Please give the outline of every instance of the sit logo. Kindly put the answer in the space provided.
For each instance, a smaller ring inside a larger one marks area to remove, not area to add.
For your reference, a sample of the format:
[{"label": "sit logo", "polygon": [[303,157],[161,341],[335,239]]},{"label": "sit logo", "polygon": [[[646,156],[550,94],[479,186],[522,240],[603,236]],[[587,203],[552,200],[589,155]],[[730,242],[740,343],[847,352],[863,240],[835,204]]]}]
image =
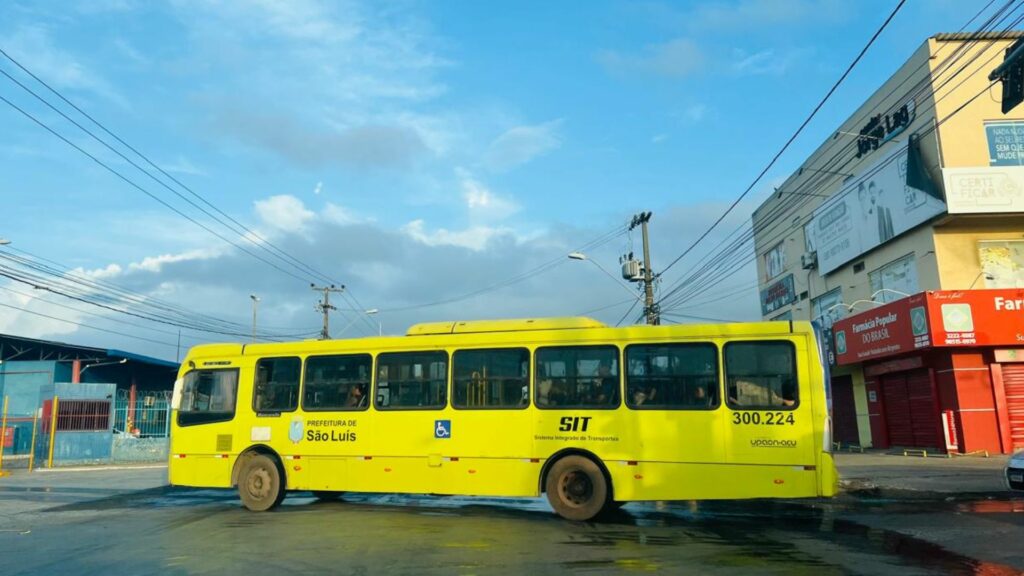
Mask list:
[{"label": "sit logo", "polygon": [[451,437],[451,424],[450,420],[435,420],[434,431],[434,437],[437,439],[447,439]]},{"label": "sit logo", "polygon": [[559,431],[564,432],[586,432],[588,428],[589,422],[593,417],[588,416],[584,417],[577,417],[567,416],[561,418],[560,421]]}]

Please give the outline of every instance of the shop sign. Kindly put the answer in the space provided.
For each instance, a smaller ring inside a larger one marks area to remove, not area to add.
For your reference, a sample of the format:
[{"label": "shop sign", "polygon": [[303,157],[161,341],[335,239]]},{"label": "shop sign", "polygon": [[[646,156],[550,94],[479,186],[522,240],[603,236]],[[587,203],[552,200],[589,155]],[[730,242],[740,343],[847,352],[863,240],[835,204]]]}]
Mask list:
[{"label": "shop sign", "polygon": [[926,294],[922,293],[886,304],[865,312],[837,321],[833,326],[838,364],[843,365],[900,354],[930,346],[928,318],[926,304]]},{"label": "shop sign", "polygon": [[796,301],[794,278],[792,274],[789,275],[774,283],[768,287],[760,291],[762,311],[762,315],[767,316],[775,311]]},{"label": "shop sign", "polygon": [[916,105],[914,100],[910,99],[897,109],[890,113],[883,115],[879,114],[872,117],[864,127],[860,130],[857,142],[858,150],[856,157],[860,158],[876,150],[882,145],[905,131],[916,116]]},{"label": "shop sign", "polygon": [[943,168],[943,176],[948,212],[952,214],[979,213],[1005,213],[1024,212],[1024,166],[1014,166],[959,168]]},{"label": "shop sign", "polygon": [[1024,122],[1014,121],[985,122],[985,130],[988,146],[991,166],[1017,166],[1024,165]]},{"label": "shop sign", "polygon": [[991,289],[993,290],[938,291],[928,292],[928,312],[934,346],[971,346],[1016,345],[1024,344],[1024,289]]}]

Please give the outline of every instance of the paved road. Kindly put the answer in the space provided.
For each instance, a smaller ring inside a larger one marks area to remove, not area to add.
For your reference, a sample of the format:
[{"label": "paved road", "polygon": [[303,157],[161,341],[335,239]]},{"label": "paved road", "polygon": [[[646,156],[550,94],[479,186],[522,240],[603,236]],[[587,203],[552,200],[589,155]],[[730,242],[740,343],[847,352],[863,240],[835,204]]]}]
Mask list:
[{"label": "paved road", "polygon": [[[556,518],[543,501],[353,494],[338,502],[320,502],[305,494],[292,495],[278,511],[256,515],[241,508],[234,492],[161,488],[165,469],[27,473],[0,481],[0,571],[4,574],[280,574],[289,572],[347,574],[518,574],[644,572],[719,574],[1015,574],[1024,567],[1024,501],[999,499],[957,501],[918,499],[911,501],[850,499],[804,502],[689,503],[628,505],[620,515],[602,523],[572,523]],[[938,523],[971,543],[938,546],[904,535],[918,529],[927,537]]]}]

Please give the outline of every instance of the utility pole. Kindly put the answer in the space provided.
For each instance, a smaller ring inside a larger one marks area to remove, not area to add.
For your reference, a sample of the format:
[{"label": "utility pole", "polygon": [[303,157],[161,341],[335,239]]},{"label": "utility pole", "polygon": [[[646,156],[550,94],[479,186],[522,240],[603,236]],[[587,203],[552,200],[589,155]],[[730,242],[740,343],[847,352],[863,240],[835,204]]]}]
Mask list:
[{"label": "utility pole", "polygon": [[643,274],[642,278],[631,280],[636,281],[642,281],[644,285],[645,296],[644,303],[644,314],[648,325],[656,325],[660,324],[660,316],[656,304],[654,303],[653,284],[654,276],[652,272],[649,245],[648,227],[647,225],[652,215],[652,212],[642,212],[634,216],[628,229],[632,230],[638,226],[641,226],[643,246]]},{"label": "utility pole", "polygon": [[258,302],[260,302],[260,298],[254,294],[249,294],[252,301],[252,342],[255,343],[256,342],[257,326],[257,312]]},{"label": "utility pole", "polygon": [[337,287],[332,284],[328,286],[319,287],[311,283],[311,289],[315,291],[324,293],[321,299],[314,308],[323,315],[323,325],[320,338],[324,340],[330,339],[329,326],[329,312],[338,308],[330,304],[329,297],[330,293],[340,293],[344,290],[345,286]]}]

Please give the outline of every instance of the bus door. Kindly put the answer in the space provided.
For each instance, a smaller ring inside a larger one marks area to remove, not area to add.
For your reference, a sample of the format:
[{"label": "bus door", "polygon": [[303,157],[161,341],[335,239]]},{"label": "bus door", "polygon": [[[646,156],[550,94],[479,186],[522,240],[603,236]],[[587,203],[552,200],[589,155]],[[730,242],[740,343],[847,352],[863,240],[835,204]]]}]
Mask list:
[{"label": "bus door", "polygon": [[478,495],[522,496],[535,489],[540,468],[540,463],[531,463],[533,440],[533,414],[530,409],[530,353],[528,348],[457,349],[452,355],[452,383],[451,406],[435,435],[437,448],[443,454],[449,490]]},{"label": "bus door", "polygon": [[[812,397],[809,391],[810,375],[806,369],[807,344],[803,339],[782,340],[734,341],[725,343],[722,349],[727,414],[727,461],[733,464],[751,464],[778,467],[776,471],[766,471],[777,485],[782,486],[789,482],[801,485],[808,478],[814,484],[815,444]],[[810,473],[793,475],[793,471]]]},{"label": "bus door", "polygon": [[172,485],[228,487],[230,483],[230,454],[239,452],[242,439],[237,438],[239,410],[245,413],[244,403],[240,409],[238,405],[240,374],[249,373],[236,367],[219,367],[215,369],[192,369],[176,382],[172,402],[174,421],[170,442],[170,455],[169,480]]}]

